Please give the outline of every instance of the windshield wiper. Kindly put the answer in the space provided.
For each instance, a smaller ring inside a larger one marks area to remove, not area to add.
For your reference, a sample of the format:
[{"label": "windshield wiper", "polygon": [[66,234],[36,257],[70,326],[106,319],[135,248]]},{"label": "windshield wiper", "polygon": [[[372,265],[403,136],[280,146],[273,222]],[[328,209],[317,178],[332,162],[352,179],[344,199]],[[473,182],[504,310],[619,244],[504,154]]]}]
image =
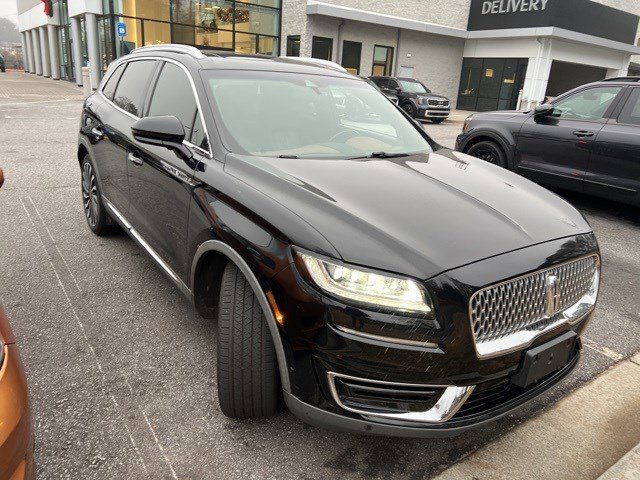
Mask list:
[{"label": "windshield wiper", "polygon": [[377,152],[373,152],[368,155],[352,157],[348,158],[348,160],[360,159],[373,158],[395,158],[406,157],[411,155],[411,153],[390,153],[382,151]]}]

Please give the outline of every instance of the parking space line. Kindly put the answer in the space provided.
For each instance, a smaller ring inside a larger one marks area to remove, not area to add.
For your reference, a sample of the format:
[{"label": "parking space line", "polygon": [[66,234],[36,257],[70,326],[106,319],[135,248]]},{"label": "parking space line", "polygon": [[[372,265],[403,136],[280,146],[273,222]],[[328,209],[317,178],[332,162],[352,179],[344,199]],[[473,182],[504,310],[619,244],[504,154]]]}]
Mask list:
[{"label": "parking space line", "polygon": [[[151,475],[147,464],[126,420],[127,416],[123,413],[126,409],[109,389],[109,381],[106,373],[87,335],[85,326],[81,320],[78,309],[85,310],[88,317],[94,317],[91,309],[80,297],[81,291],[79,285],[66,260],[60,251],[52,235],[31,197],[20,197],[21,204],[34,229],[47,256],[51,267],[70,307],[93,359],[102,378],[102,388],[109,396],[125,428],[130,441],[148,478],[155,478],[159,475],[165,476],[158,471]],[[128,410],[135,408],[142,416],[146,425],[144,429],[150,432],[157,449],[156,455],[160,453],[174,480],[178,479],[177,475],[162,446],[158,440],[157,436],[146,414],[138,405],[129,405]],[[76,294],[71,295],[61,276],[67,276],[75,286]],[[132,394],[132,388],[127,379],[116,373],[117,380],[124,383]],[[43,234],[49,237],[46,243]],[[72,299],[71,296],[75,298],[75,303]],[[57,267],[55,263],[61,263]],[[134,418],[139,416],[134,414]],[[32,209],[33,213],[28,210]]]},{"label": "parking space line", "polygon": [[587,338],[583,337],[582,340],[583,344],[587,347],[617,362],[618,362],[624,359],[624,355],[621,354],[605,346],[600,345],[593,341]]}]

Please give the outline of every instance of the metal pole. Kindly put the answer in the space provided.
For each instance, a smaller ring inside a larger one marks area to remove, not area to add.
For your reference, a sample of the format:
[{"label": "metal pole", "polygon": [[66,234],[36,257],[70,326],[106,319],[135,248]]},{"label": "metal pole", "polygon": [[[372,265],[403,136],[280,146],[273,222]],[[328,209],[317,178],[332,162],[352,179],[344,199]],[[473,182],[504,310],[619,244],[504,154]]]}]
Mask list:
[{"label": "metal pole", "polygon": [[97,18],[94,13],[85,13],[85,23],[88,53],[91,70],[91,83],[92,89],[96,89],[100,81],[101,75],[101,67],[99,53],[99,47]]},{"label": "metal pole", "polygon": [[35,63],[35,73],[38,75],[42,75],[43,71],[42,70],[42,59],[39,39],[38,28],[31,29],[31,31]]},{"label": "metal pole", "polygon": [[40,47],[42,58],[42,64],[43,76],[47,77],[51,76],[51,67],[48,37],[47,30],[46,26],[40,26],[39,29]]},{"label": "metal pole", "polygon": [[49,47],[49,52],[51,68],[51,78],[56,80],[60,80],[60,70],[59,47],[57,27],[54,25],[49,24],[47,27]]},{"label": "metal pole", "polygon": [[78,86],[83,86],[82,77],[82,52],[80,28],[80,20],[76,17],[71,17],[70,20],[72,47],[72,54],[73,60],[75,81]]}]

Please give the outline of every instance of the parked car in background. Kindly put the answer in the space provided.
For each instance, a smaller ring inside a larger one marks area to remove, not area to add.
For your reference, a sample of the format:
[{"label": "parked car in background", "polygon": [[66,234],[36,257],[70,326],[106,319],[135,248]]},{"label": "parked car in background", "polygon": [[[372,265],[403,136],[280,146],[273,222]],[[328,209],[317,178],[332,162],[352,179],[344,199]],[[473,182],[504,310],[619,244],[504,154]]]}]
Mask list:
[{"label": "parked car in background", "polygon": [[[33,453],[33,439],[32,424],[26,379],[19,353],[8,319],[0,304],[0,479],[21,480],[29,480],[35,478],[35,473]],[[4,177],[0,168],[0,187],[2,186]]]},{"label": "parked car in background", "polygon": [[388,90],[382,90],[377,84],[367,77],[362,76],[359,78],[361,78],[374,87],[379,90],[388,98],[395,104],[399,104],[399,99],[395,92],[393,92],[387,89]]},{"label": "parked car in background", "polygon": [[371,76],[370,79],[386,94],[394,94],[398,97],[400,106],[413,118],[430,120],[434,123],[441,123],[450,115],[450,100],[443,96],[432,93],[424,84],[415,79],[384,76]]},{"label": "parked car in background", "polygon": [[456,149],[518,173],[542,184],[564,188],[640,206],[640,163],[637,158],[640,147],[640,77],[619,77],[584,85],[558,97],[548,104],[541,105],[530,111],[500,111],[473,114],[465,121],[462,132],[457,138]]},{"label": "parked car in background", "polygon": [[439,146],[423,129],[364,80],[318,63],[229,54],[207,54],[182,44],[142,47],[112,63],[96,92],[86,99],[82,113],[77,154],[84,211],[90,230],[103,236],[117,223],[150,255],[204,317],[217,321],[217,385],[221,411],[232,419],[275,415],[281,397],[292,412],[308,423],[362,433],[410,436],[439,436],[457,434],[501,416],[556,384],[575,367],[581,351],[580,335],[594,311],[599,286],[600,258],[596,238],[583,216],[564,200],[514,173]]},{"label": "parked car in background", "polygon": [[6,73],[6,65],[4,57],[1,53],[0,55],[0,71],[4,73],[5,71]]}]

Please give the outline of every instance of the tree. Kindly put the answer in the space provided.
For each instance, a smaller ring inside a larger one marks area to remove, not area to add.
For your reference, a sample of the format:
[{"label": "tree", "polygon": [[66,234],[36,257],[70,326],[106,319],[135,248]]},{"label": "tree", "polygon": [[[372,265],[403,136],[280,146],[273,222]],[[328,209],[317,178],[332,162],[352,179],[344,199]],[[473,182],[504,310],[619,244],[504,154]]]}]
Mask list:
[{"label": "tree", "polygon": [[20,34],[17,25],[13,21],[9,19],[4,17],[0,17],[0,42],[7,42],[20,43],[21,41]]}]

